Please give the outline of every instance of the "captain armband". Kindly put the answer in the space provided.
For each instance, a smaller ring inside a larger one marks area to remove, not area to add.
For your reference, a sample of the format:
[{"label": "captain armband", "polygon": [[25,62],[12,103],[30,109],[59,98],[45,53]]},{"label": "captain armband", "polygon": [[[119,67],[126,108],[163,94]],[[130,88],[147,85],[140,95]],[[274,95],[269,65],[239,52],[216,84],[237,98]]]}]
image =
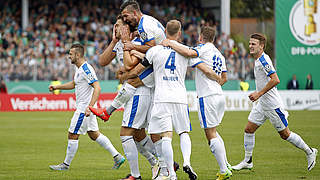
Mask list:
[{"label": "captain armband", "polygon": [[150,64],[148,60],[144,57],[142,61],[141,62],[142,65],[146,67],[148,67]]}]

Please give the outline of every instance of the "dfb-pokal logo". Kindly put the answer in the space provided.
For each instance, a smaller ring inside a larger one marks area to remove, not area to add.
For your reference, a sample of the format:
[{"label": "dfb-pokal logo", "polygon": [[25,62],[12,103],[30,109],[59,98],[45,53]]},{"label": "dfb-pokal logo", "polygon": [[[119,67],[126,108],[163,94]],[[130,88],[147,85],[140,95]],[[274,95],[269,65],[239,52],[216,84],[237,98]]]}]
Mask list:
[{"label": "dfb-pokal logo", "polygon": [[320,14],[319,10],[320,4],[320,0],[298,0],[293,6],[290,13],[289,19],[290,29],[294,37],[301,43],[312,46],[312,45],[316,45],[320,43]]}]

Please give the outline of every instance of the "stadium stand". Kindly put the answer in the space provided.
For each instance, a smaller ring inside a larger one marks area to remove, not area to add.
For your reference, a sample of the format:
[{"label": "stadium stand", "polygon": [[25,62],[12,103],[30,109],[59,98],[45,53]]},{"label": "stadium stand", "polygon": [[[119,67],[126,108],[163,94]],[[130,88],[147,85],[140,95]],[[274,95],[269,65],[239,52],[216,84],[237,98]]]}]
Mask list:
[{"label": "stadium stand", "polygon": [[[66,59],[66,50],[70,47],[72,42],[80,42],[86,46],[86,57],[96,70],[99,79],[104,80],[111,80],[115,79],[115,73],[118,68],[117,60],[105,67],[98,66],[98,55],[106,46],[111,41],[113,24],[115,21],[121,1],[109,1],[95,0],[87,2],[82,0],[29,1],[29,26],[24,30],[22,30],[21,23],[21,1],[8,0],[0,2],[0,6],[4,7],[0,14],[0,69],[5,81],[36,80],[52,80],[55,76],[60,80],[71,80],[74,72],[74,68]],[[183,1],[179,0],[171,1],[168,0],[163,2],[157,1],[139,1],[142,7],[143,12],[157,18],[165,25],[168,20],[173,19],[179,19],[183,25],[183,43],[191,46],[195,46],[198,38],[197,34],[202,24],[216,25],[216,21],[213,15],[201,7],[200,1]],[[223,53],[226,58],[229,80],[236,80],[240,78],[249,79],[253,79],[253,59],[249,57],[243,45],[238,45],[228,36],[223,33],[219,33],[216,38],[215,44]],[[187,79],[194,79],[193,71],[190,68],[187,73]]]}]

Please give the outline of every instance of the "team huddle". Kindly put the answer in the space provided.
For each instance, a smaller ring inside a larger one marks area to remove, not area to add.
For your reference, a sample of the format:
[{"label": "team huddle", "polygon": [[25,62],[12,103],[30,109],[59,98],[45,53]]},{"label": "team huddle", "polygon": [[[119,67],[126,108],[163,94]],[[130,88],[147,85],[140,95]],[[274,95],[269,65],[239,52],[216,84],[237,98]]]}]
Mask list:
[{"label": "team huddle", "polygon": [[[135,0],[124,1],[120,8],[120,13],[114,26],[112,41],[99,57],[99,63],[103,66],[107,66],[115,57],[120,61],[121,67],[116,76],[124,84],[109,107],[97,108],[96,105],[101,89],[93,67],[84,60],[84,47],[78,43],[70,47],[68,59],[77,66],[73,81],[61,85],[49,86],[50,91],[58,89],[75,89],[76,99],[76,111],[73,116],[68,133],[68,146],[65,159],[61,164],[48,166],[54,170],[67,170],[77,151],[79,135],[88,133],[89,137],[111,153],[114,159],[114,169],[118,169],[127,159],[131,172],[122,180],[135,180],[142,179],[139,169],[138,158],[138,153],[144,156],[150,164],[152,172],[152,179],[163,180],[178,180],[176,173],[180,165],[174,161],[173,149],[171,145],[173,130],[180,136],[180,147],[183,157],[183,170],[191,180],[201,179],[191,165],[190,158],[192,144],[189,135],[191,128],[185,83],[185,77],[188,66],[195,69],[195,80],[198,99],[198,113],[200,124],[204,131],[209,144],[209,148],[216,159],[220,168],[216,175],[218,180],[229,179],[232,175],[232,170],[253,169],[252,155],[255,142],[255,132],[268,118],[283,139],[291,143],[305,152],[307,157],[308,165],[307,169],[310,170],[315,166],[317,153],[317,149],[309,147],[299,135],[289,130],[287,118],[289,114],[285,110],[278,92],[276,86],[280,81],[268,55],[264,53],[266,42],[264,35],[257,33],[250,35],[249,47],[250,53],[255,58],[255,66],[254,71],[257,90],[248,96],[252,102],[259,100],[250,113],[244,135],[244,143],[245,155],[244,160],[237,165],[231,166],[228,162],[223,140],[216,129],[223,119],[225,108],[225,100],[221,86],[227,81],[227,72],[225,58],[213,44],[216,32],[213,27],[203,26],[200,32],[198,41],[199,45],[193,48],[179,43],[181,35],[181,23],[177,20],[171,20],[166,24],[166,28],[156,19],[141,12],[139,5]],[[96,116],[107,122],[114,111],[123,106],[124,110],[120,134],[123,149],[126,159],[115,149],[110,140],[99,131]]]}]

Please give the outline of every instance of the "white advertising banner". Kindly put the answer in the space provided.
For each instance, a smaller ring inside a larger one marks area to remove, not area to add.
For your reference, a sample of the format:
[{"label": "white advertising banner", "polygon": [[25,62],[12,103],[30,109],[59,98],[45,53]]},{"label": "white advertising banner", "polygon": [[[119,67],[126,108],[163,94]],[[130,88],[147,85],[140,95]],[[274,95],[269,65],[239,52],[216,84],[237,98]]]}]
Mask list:
[{"label": "white advertising banner", "polygon": [[[279,92],[286,110],[320,110],[320,90],[279,90]],[[249,111],[253,108],[253,103],[249,100],[248,95],[252,92],[232,91],[224,91],[225,98],[226,102],[226,111]],[[197,111],[197,107],[198,103],[197,95],[195,91],[188,91],[188,99],[189,107],[190,111]]]}]

